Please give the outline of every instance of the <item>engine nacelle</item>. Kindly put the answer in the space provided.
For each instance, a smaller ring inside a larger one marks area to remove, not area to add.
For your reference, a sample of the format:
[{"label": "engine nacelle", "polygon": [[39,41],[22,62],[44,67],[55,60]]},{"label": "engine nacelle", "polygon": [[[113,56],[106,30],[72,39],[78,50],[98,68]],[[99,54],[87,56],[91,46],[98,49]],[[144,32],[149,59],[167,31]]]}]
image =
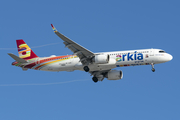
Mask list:
[{"label": "engine nacelle", "polygon": [[108,72],[107,75],[107,79],[110,80],[119,80],[123,78],[123,72],[118,70],[112,70]]},{"label": "engine nacelle", "polygon": [[107,64],[109,62],[110,56],[108,55],[95,55],[94,60],[93,58],[93,62],[95,62],[97,64]]}]

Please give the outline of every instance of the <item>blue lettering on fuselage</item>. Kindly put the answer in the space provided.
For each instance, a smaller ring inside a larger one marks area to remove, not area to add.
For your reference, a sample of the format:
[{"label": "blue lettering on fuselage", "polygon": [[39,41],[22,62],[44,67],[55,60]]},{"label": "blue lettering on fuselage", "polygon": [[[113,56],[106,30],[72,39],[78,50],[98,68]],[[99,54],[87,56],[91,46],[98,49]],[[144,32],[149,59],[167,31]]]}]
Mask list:
[{"label": "blue lettering on fuselage", "polygon": [[138,55],[136,50],[134,53],[135,54],[127,53],[129,54],[118,55],[116,56],[116,60],[117,62],[124,61],[125,61],[125,59],[128,61],[139,60],[143,60],[143,54],[142,53],[138,53]]},{"label": "blue lettering on fuselage", "polygon": [[133,60],[132,56],[135,54],[132,54],[128,53],[127,60],[130,61],[128,60]]}]

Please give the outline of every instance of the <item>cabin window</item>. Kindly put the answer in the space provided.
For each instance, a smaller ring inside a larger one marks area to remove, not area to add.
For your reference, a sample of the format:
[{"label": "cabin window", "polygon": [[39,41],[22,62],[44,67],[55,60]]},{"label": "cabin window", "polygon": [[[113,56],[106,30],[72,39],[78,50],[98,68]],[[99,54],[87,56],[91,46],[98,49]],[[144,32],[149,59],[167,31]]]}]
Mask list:
[{"label": "cabin window", "polygon": [[167,53],[164,51],[159,51],[159,53]]}]

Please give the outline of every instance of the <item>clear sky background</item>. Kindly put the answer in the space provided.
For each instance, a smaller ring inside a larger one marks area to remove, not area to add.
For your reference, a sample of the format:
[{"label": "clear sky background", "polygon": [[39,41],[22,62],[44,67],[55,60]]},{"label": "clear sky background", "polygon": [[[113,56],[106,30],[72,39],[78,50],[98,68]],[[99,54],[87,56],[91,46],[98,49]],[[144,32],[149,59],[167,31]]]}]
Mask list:
[{"label": "clear sky background", "polygon": [[[180,0],[93,0],[89,1],[79,0],[32,0],[28,2],[24,0],[5,0],[0,2],[0,53],[1,57],[0,82],[0,120],[93,120],[180,120],[180,68],[179,64],[180,26]],[[154,48],[162,49],[173,55],[173,60],[166,63],[155,65],[156,72],[151,72],[151,66],[126,67],[116,68],[118,70],[122,70],[124,75],[123,79],[118,81],[110,81],[106,79],[102,82],[94,83],[91,79],[91,75],[82,71],[66,72],[50,72],[30,70],[24,71],[20,68],[10,65],[14,60],[6,54],[11,52],[18,56],[15,39],[24,39],[26,43],[30,46],[37,55],[41,57],[53,55],[62,55],[73,54],[70,50],[64,47],[63,41],[55,35],[50,26],[51,23],[62,33],[86,48],[94,52],[119,51],[124,50]],[[57,44],[41,47],[35,47],[55,43]]]}]

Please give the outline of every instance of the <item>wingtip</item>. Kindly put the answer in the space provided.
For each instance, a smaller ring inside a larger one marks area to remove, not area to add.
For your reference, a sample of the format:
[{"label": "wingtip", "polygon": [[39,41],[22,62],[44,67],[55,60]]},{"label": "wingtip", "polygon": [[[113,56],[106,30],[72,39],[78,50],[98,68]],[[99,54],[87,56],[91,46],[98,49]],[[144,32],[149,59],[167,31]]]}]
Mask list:
[{"label": "wingtip", "polygon": [[57,32],[57,30],[53,25],[52,23],[51,26],[54,32]]},{"label": "wingtip", "polygon": [[52,23],[51,25],[52,29],[54,27]]}]

